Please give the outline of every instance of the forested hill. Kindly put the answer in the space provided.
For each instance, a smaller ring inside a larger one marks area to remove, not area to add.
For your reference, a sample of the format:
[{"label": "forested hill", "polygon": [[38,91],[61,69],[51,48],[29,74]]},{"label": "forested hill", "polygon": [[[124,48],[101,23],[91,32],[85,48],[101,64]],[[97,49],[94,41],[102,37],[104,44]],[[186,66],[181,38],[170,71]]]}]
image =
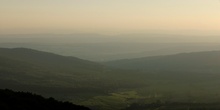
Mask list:
[{"label": "forested hill", "polygon": [[55,69],[69,69],[88,70],[99,70],[103,68],[100,64],[85,60],[74,57],[63,56],[51,53],[40,51],[24,48],[11,48],[13,49],[7,48],[0,48],[0,56],[3,57],[19,61],[45,67],[51,67]]},{"label": "forested hill", "polygon": [[34,94],[26,92],[15,92],[11,90],[5,89],[6,90],[0,89],[0,109],[3,110],[91,110],[88,108],[83,106],[75,105],[69,102],[66,102],[58,101],[53,98],[45,98],[39,95]]},{"label": "forested hill", "polygon": [[207,52],[203,52],[185,53],[172,55],[162,56],[157,56],[141,58],[131,59],[118,60],[118,61],[105,62],[106,65],[112,66],[118,68],[127,69],[131,69],[147,71],[201,71],[205,72],[220,71],[220,51],[209,51]]},{"label": "forested hill", "polygon": [[62,93],[70,93],[74,96],[75,95],[70,92],[81,91],[79,92],[97,89],[93,85],[102,84],[100,80],[96,80],[96,78],[100,78],[103,73],[103,66],[97,63],[73,57],[63,56],[54,54],[30,49],[22,48],[16,48],[12,49],[6,48],[0,48],[0,88],[7,88],[15,90],[30,91],[39,93],[45,95],[41,93],[47,93],[47,96],[51,93],[57,94]]}]

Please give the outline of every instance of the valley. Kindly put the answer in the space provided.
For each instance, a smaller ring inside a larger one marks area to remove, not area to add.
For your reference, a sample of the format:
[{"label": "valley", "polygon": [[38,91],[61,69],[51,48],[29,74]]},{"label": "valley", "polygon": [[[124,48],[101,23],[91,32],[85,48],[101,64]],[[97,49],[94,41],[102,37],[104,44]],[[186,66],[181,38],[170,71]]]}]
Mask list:
[{"label": "valley", "polygon": [[197,52],[180,54],[163,56],[149,57],[134,59],[122,60],[99,63],[81,59],[75,57],[63,56],[51,53],[24,48],[0,48],[0,88],[6,88],[23,91],[29,91],[41,94],[46,97],[52,96],[61,100],[67,100],[77,104],[86,106],[96,110],[118,110],[123,109],[135,103],[148,104],[159,102],[164,104],[167,103],[173,103],[177,102],[184,103],[219,103],[220,95],[220,89],[219,84],[220,72],[219,67],[220,61],[216,59],[220,57],[219,51]]}]

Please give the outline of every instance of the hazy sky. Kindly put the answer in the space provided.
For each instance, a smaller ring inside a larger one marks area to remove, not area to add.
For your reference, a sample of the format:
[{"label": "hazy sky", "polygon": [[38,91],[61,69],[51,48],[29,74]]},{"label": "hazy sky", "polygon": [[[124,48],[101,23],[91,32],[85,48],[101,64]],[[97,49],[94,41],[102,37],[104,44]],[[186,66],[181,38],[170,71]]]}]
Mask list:
[{"label": "hazy sky", "polygon": [[83,32],[96,32],[100,33],[105,32],[148,32],[153,30],[164,32],[162,31],[183,32],[205,32],[214,33],[220,31],[220,0],[0,0],[0,33],[24,33],[29,32],[38,33],[46,32],[51,33],[60,33]]}]

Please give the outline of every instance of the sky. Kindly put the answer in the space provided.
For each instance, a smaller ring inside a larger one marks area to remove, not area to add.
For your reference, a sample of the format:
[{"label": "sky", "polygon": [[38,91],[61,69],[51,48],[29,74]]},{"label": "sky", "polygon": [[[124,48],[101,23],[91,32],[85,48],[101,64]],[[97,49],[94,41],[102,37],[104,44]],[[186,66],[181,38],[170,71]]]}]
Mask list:
[{"label": "sky", "polygon": [[11,33],[65,33],[84,32],[107,33],[127,33],[150,32],[166,33],[167,32],[173,33],[206,34],[220,34],[220,0],[0,0],[0,34]]}]

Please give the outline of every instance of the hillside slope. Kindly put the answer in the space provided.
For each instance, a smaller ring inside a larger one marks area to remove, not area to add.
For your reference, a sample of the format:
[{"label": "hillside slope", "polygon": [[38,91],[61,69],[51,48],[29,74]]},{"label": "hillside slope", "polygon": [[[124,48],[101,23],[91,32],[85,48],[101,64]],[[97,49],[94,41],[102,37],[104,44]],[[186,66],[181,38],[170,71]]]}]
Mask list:
[{"label": "hillside slope", "polygon": [[23,48],[8,49],[6,48],[0,48],[0,75],[2,76],[0,79],[5,80],[15,81],[17,83],[21,83],[30,85],[30,84],[46,86],[69,86],[74,87],[74,82],[78,80],[82,82],[89,79],[94,75],[97,76],[101,74],[103,70],[103,66],[97,63],[92,62],[80,59],[74,57],[70,57],[62,56],[51,53],[50,53],[34,50]]},{"label": "hillside slope", "polygon": [[193,72],[193,71],[212,72],[216,72],[220,71],[220,51],[210,51],[208,52],[203,52],[185,53],[172,55],[162,56],[157,56],[141,58],[131,59],[118,60],[118,61],[105,62],[106,65],[118,68],[125,69],[130,69],[146,71],[189,71]]},{"label": "hillside slope", "polygon": [[0,48],[0,56],[12,59],[29,63],[46,67],[52,67],[55,69],[67,69],[90,70],[98,70],[102,69],[102,65],[89,61],[81,59],[75,57],[71,57],[63,56],[51,53],[34,50],[25,48],[11,48],[13,49],[5,48]]},{"label": "hillside slope", "polygon": [[91,95],[89,97],[94,95],[98,93],[103,94],[106,90],[102,87],[106,87],[106,89],[112,84],[106,81],[107,77],[103,71],[103,66],[97,63],[92,62],[80,59],[74,57],[70,57],[62,56],[51,53],[44,52],[30,49],[22,48],[16,48],[12,49],[4,48],[0,48],[0,88],[4,89],[5,88],[22,91],[29,91],[41,94],[45,96],[52,96],[58,98],[65,99],[69,98],[71,99],[75,98],[74,101],[78,98],[82,99],[81,95],[76,94],[85,94],[90,93]]}]

